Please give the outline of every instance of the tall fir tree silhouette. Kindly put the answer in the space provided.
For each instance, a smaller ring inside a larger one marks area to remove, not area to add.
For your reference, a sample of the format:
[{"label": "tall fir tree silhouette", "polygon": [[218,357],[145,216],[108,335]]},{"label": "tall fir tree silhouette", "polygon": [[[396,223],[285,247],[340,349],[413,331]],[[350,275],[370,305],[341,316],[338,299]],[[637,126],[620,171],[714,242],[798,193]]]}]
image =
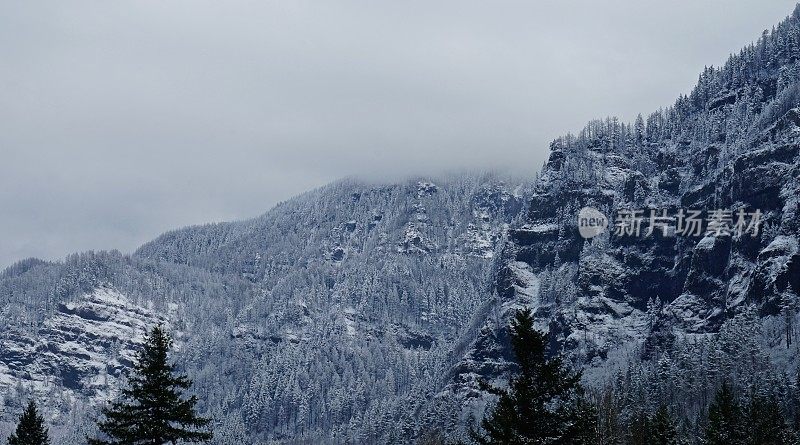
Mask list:
[{"label": "tall fir tree silhouette", "polygon": [[651,434],[650,443],[654,445],[674,445],[678,444],[675,423],[665,404],[661,404],[653,416],[651,423]]},{"label": "tall fir tree silhouette", "polygon": [[577,445],[591,443],[596,434],[596,410],[584,397],[580,381],[581,375],[570,371],[563,363],[561,357],[547,358],[545,352],[548,337],[533,327],[533,319],[530,309],[517,311],[510,329],[511,344],[519,370],[509,381],[508,388],[500,388],[481,382],[482,389],[499,396],[497,403],[481,423],[483,432],[471,431],[472,438],[478,443],[484,445],[497,444],[510,445],[542,443],[557,445]]},{"label": "tall fir tree silhouette", "polygon": [[727,382],[723,382],[714,399],[709,408],[708,417],[708,423],[706,427],[704,444],[708,445],[736,445],[745,443],[745,435],[742,429],[742,410],[731,388]]},{"label": "tall fir tree silhouette", "polygon": [[48,430],[44,425],[44,419],[38,412],[35,402],[30,401],[20,418],[18,425],[14,433],[8,439],[8,445],[50,445],[48,434]]},{"label": "tall fir tree silhouette", "polygon": [[176,444],[180,442],[198,443],[210,441],[213,435],[208,428],[211,419],[198,417],[195,410],[197,400],[195,396],[185,398],[182,393],[191,386],[191,381],[184,375],[177,375],[175,365],[168,362],[168,354],[173,344],[170,335],[160,326],[156,326],[147,336],[130,375],[127,388],[123,389],[121,398],[103,410],[104,420],[97,425],[105,438],[89,439],[89,445],[115,445]]},{"label": "tall fir tree silhouette", "polygon": [[627,444],[632,445],[649,445],[651,438],[651,432],[652,428],[651,419],[647,412],[641,409],[636,415],[632,416],[629,427]]}]

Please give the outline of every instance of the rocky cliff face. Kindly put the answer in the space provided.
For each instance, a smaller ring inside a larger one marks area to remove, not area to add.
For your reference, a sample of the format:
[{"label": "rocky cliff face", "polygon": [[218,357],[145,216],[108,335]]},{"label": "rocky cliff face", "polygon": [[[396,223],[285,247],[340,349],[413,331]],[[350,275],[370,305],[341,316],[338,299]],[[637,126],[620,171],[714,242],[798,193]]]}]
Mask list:
[{"label": "rocky cliff face", "polygon": [[49,395],[51,402],[49,407],[67,411],[77,401],[93,404],[103,403],[118,392],[123,370],[130,366],[145,332],[149,327],[167,322],[167,314],[159,313],[150,308],[132,302],[116,290],[102,286],[69,302],[59,303],[49,318],[39,325],[8,325],[0,335],[0,389],[7,399],[13,400],[27,398],[30,394]]},{"label": "rocky cliff face", "polygon": [[[798,56],[782,46],[796,40],[799,19],[797,11],[773,32],[732,58],[724,68],[706,70],[691,95],[681,97],[674,106],[628,125],[613,119],[592,122],[578,134],[557,139],[551,145],[551,155],[534,189],[524,222],[510,230],[495,283],[496,298],[485,312],[497,314],[475,331],[473,344],[455,370],[450,390],[480,398],[475,382],[478,377],[500,378],[507,369],[508,347],[504,330],[513,311],[522,306],[533,308],[540,328],[550,331],[552,353],[566,353],[577,367],[587,367],[587,376],[603,379],[611,363],[617,366],[623,354],[627,361],[648,360],[656,349],[667,350],[676,339],[709,338],[737,315],[754,307],[765,325],[781,324],[781,330],[764,341],[796,352],[798,297],[800,290],[798,239],[800,235],[800,111],[798,97]],[[650,214],[673,216],[668,225],[675,228],[680,210],[699,210],[704,229],[696,235],[648,233]],[[610,227],[605,233],[587,240],[578,231],[579,209],[592,206],[610,218]],[[641,209],[641,235],[621,236],[614,233],[622,215]],[[748,225],[759,212],[760,226],[740,235],[734,229],[741,211]],[[798,365],[792,355],[779,357],[774,365],[789,371]],[[713,230],[718,209],[727,212],[726,230]]]}]

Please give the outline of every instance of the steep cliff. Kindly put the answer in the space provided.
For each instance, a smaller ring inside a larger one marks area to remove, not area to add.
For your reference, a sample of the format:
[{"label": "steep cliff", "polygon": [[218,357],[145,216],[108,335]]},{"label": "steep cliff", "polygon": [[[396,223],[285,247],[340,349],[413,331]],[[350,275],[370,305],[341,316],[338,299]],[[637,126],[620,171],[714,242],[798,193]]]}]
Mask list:
[{"label": "steep cliff", "polygon": [[[532,307],[540,328],[550,332],[552,353],[566,353],[576,367],[585,368],[588,384],[606,385],[623,373],[661,359],[678,363],[677,350],[717,338],[718,332],[756,313],[758,353],[767,356],[775,373],[793,373],[797,365],[797,319],[800,276],[798,241],[800,234],[800,49],[800,8],[777,27],[735,55],[721,68],[706,68],[691,94],[679,98],[674,105],[628,124],[612,118],[592,122],[579,133],[554,140],[548,162],[536,182],[525,220],[510,230],[495,283],[496,297],[484,312],[497,314],[474,331],[473,345],[454,369],[449,391],[483,403],[475,381],[480,377],[498,379],[509,369],[505,326],[516,307]],[[599,235],[588,239],[579,231],[579,212],[588,206],[606,217],[609,228]],[[683,230],[691,214],[703,225],[698,231]]]}]

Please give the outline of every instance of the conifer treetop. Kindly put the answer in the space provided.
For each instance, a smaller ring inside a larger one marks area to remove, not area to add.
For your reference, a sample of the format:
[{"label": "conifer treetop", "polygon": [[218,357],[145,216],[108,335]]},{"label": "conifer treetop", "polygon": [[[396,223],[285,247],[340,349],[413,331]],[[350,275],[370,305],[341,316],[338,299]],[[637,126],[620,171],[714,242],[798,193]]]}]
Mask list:
[{"label": "conifer treetop", "polygon": [[44,425],[44,419],[38,412],[35,401],[30,401],[20,418],[16,431],[8,438],[8,445],[50,445],[48,434],[48,430]]},{"label": "conifer treetop", "polygon": [[103,412],[105,419],[97,425],[106,438],[89,440],[90,445],[129,445],[193,443],[206,442],[212,439],[212,434],[209,429],[210,419],[199,417],[194,409],[197,402],[196,396],[184,397],[183,392],[191,387],[192,383],[187,376],[178,373],[176,365],[169,362],[168,354],[173,345],[172,339],[161,325],[153,328],[146,337],[142,348],[137,355],[137,359],[128,378],[128,386],[123,389],[120,399],[111,403]]}]

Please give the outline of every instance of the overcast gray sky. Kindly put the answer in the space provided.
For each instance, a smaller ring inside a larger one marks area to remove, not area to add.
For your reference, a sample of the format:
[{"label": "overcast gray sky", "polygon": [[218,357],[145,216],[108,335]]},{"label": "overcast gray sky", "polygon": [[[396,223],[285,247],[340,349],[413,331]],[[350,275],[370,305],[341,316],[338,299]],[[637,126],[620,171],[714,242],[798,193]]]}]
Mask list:
[{"label": "overcast gray sky", "polygon": [[545,158],[549,141],[565,132],[578,130],[591,118],[614,115],[627,119],[672,103],[679,93],[687,93],[704,65],[717,64],[790,13],[795,2],[779,0],[601,1],[295,1],[34,1],[0,0],[0,268],[28,256],[57,260],[74,251],[115,248],[127,252],[164,231],[190,224],[244,218],[261,214],[279,201],[348,174],[380,179],[474,168],[511,169],[533,175]]}]

